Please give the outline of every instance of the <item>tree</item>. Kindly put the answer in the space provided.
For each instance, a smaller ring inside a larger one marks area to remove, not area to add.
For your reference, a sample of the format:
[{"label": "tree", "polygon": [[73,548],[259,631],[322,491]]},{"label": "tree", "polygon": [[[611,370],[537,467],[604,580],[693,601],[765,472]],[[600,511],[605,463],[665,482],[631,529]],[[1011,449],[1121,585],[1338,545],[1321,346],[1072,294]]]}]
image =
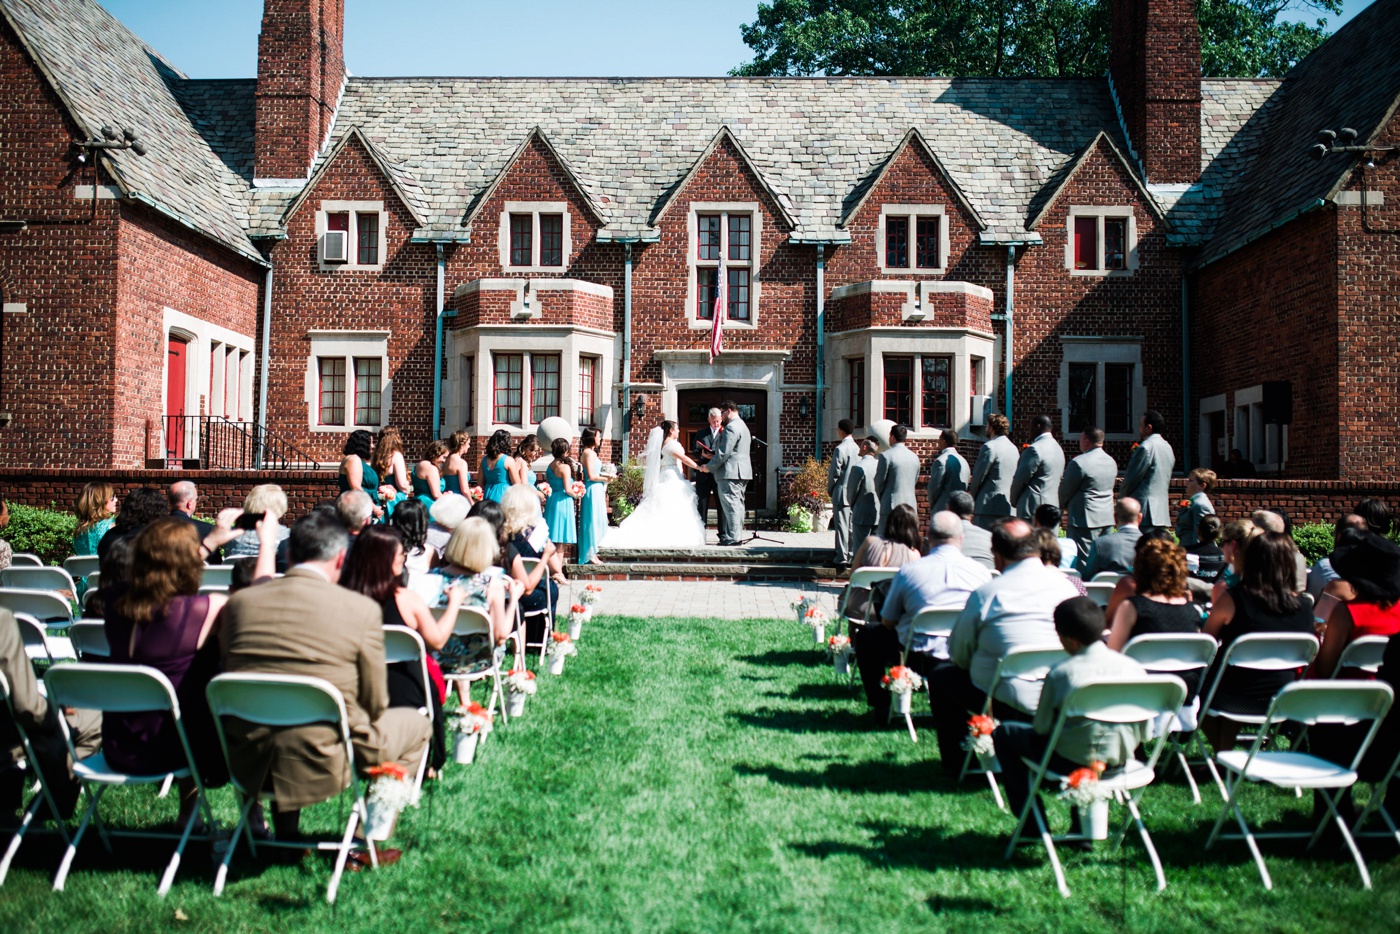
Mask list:
[{"label": "tree", "polygon": [[[740,26],[744,42],[756,53],[752,61],[733,70],[736,75],[942,75],[1009,77],[1032,76],[1099,76],[1107,70],[1111,0],[774,0],[759,5],[756,22]],[[1325,19],[1311,24],[1279,20],[1287,11],[1341,12],[1342,0],[1196,0],[1201,30],[1203,74],[1219,76],[1281,75],[1327,37]]]}]

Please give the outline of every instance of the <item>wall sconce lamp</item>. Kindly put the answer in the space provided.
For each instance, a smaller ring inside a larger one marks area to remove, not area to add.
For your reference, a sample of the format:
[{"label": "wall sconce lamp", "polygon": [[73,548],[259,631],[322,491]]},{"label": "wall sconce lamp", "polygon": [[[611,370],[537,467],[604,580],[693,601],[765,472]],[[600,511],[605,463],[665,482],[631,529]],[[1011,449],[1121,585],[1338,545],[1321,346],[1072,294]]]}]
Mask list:
[{"label": "wall sconce lamp", "polygon": [[810,412],[808,398],[804,395],[800,399],[798,411],[800,416],[805,419],[809,416]]}]

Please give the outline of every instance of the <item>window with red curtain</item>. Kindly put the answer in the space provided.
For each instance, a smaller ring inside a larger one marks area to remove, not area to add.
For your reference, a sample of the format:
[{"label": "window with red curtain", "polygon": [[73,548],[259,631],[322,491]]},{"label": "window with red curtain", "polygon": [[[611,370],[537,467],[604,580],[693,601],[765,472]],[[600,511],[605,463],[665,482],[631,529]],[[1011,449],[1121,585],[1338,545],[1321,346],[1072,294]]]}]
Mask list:
[{"label": "window with red curtain", "polygon": [[560,415],[559,387],[560,369],[560,356],[556,354],[531,354],[531,421],[537,425],[546,418]]},{"label": "window with red curtain", "polygon": [[906,425],[913,424],[913,357],[884,356],[884,418]]},{"label": "window with red curtain", "polygon": [[1098,217],[1074,217],[1074,269],[1098,269],[1098,245],[1097,241]]},{"label": "window with red curtain", "polygon": [[523,356],[519,354],[493,354],[493,421],[502,424],[520,424],[522,417],[523,393]]},{"label": "window with red curtain", "polygon": [[344,357],[318,357],[319,385],[319,425],[343,425],[345,420],[345,398],[346,362]]},{"label": "window with red curtain", "polygon": [[579,426],[596,427],[595,406],[595,396],[597,357],[581,356],[579,362],[579,403],[578,422]]}]

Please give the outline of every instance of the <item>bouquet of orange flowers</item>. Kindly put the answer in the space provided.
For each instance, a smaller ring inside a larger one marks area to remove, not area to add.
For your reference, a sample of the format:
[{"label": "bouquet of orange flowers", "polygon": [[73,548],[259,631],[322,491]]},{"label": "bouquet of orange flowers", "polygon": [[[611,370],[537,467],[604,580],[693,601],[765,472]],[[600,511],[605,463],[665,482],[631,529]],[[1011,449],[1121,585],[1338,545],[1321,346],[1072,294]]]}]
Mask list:
[{"label": "bouquet of orange flowers", "polygon": [[481,501],[484,497],[484,489],[481,485],[472,486],[470,490],[472,498],[476,501]]},{"label": "bouquet of orange flowers", "polygon": [[830,637],[827,642],[827,648],[828,654],[834,658],[843,656],[848,658],[853,654],[854,650],[849,637],[837,634]]},{"label": "bouquet of orange flowers", "polygon": [[1076,769],[1062,779],[1060,797],[1079,807],[1086,807],[1098,801],[1106,800],[1109,796],[1100,786],[1100,777],[1106,769],[1105,763],[1096,761],[1087,766]]},{"label": "bouquet of orange flowers", "polygon": [[829,621],[829,617],[824,609],[818,605],[814,605],[808,606],[804,613],[803,618],[804,623],[809,627],[813,629],[820,627],[825,627]]},{"label": "bouquet of orange flowers", "polygon": [[510,672],[505,679],[507,689],[512,693],[531,695],[535,694],[537,690],[537,680],[535,674],[526,669],[519,669]]},{"label": "bouquet of orange flowers", "polygon": [[992,737],[992,733],[1000,723],[988,715],[974,715],[968,721],[968,733],[962,744],[962,748],[972,752],[981,760],[993,757],[995,753]]},{"label": "bouquet of orange flowers", "polygon": [[602,586],[589,582],[579,594],[579,602],[584,605],[588,606],[596,602],[602,590]]},{"label": "bouquet of orange flowers", "polygon": [[366,769],[366,774],[370,779],[370,789],[365,801],[372,806],[396,813],[411,805],[416,804],[416,789],[406,770],[396,762],[388,762],[383,764]]},{"label": "bouquet of orange flowers", "polygon": [[576,655],[577,651],[572,640],[567,632],[557,631],[552,634],[552,640],[547,647],[546,652],[550,657],[566,657]]},{"label": "bouquet of orange flowers", "polygon": [[890,668],[882,678],[882,685],[893,694],[908,694],[920,690],[923,685],[923,679],[913,670],[905,666],[895,666]]},{"label": "bouquet of orange flowers", "polygon": [[579,497],[583,496],[586,490],[585,484],[581,482],[574,482],[570,488],[572,494]]},{"label": "bouquet of orange flowers", "polygon": [[493,727],[493,717],[490,711],[473,701],[464,706],[460,706],[446,715],[446,726],[450,732],[465,734],[483,734],[491,732]]}]

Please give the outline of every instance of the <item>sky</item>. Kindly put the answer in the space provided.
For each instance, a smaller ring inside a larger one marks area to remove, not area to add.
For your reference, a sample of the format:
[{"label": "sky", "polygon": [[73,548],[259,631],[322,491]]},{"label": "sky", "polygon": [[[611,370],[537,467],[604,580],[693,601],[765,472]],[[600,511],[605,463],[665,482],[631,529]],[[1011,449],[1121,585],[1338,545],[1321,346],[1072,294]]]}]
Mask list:
[{"label": "sky", "polygon": [[[346,63],[353,75],[369,76],[719,76],[752,57],[740,34],[740,25],[756,20],[757,0],[487,0],[346,0]],[[263,0],[100,0],[102,5],[191,78],[254,77]],[[1334,30],[1372,0],[1345,0],[1343,15],[1330,25]]]}]

